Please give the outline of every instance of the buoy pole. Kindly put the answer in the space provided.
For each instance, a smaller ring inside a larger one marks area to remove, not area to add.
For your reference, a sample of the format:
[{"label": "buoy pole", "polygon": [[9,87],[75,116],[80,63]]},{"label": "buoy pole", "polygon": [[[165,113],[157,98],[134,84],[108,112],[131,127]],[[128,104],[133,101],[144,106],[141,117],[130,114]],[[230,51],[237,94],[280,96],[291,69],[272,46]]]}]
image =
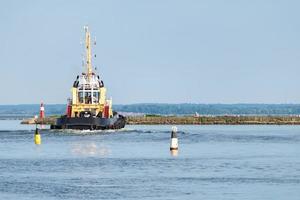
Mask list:
[{"label": "buoy pole", "polygon": [[39,129],[36,127],[34,138],[34,141],[36,145],[40,145],[41,143],[41,136],[39,132]]},{"label": "buoy pole", "polygon": [[170,149],[171,151],[176,150],[178,150],[178,144],[177,131],[177,127],[173,126],[175,127],[172,127],[171,138]]}]

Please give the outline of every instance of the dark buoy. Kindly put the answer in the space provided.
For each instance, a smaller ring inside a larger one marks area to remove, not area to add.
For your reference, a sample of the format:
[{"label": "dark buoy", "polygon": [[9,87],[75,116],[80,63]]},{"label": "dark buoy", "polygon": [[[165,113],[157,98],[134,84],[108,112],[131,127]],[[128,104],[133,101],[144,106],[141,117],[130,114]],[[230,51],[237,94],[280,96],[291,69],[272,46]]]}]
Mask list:
[{"label": "dark buoy", "polygon": [[177,131],[177,127],[173,126],[175,127],[172,127],[171,138],[170,148],[171,152],[173,150],[178,150],[178,144]]},{"label": "dark buoy", "polygon": [[41,143],[41,136],[39,132],[39,130],[40,129],[36,128],[34,137],[34,141],[36,145],[40,145]]}]

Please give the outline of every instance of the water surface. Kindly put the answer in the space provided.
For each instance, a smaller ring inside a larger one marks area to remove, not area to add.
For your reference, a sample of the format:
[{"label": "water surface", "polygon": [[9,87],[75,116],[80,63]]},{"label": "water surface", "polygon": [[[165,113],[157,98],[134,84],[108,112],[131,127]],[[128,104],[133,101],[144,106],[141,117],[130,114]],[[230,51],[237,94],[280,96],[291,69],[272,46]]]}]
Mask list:
[{"label": "water surface", "polygon": [[293,199],[298,200],[300,196],[300,126],[177,126],[179,131],[179,151],[177,156],[172,156],[169,150],[169,143],[171,126],[128,126],[122,131],[60,131],[42,130],[42,145],[36,146],[33,141],[33,132],[34,126],[22,125],[16,120],[0,120],[0,199],[149,199],[198,199]]}]

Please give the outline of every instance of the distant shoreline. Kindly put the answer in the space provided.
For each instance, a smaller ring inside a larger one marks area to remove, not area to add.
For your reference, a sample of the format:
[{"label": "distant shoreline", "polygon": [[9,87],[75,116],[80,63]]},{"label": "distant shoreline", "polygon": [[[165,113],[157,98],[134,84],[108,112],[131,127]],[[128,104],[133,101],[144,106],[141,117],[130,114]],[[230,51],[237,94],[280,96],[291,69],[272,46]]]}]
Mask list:
[{"label": "distant shoreline", "polygon": [[134,124],[138,125],[147,124],[162,125],[166,124],[175,125],[183,124],[192,125],[300,125],[300,117],[296,116],[238,116],[202,116],[198,117],[188,116],[158,116],[152,117],[143,116],[139,117],[127,117],[128,124]]},{"label": "distant shoreline", "polygon": [[[181,125],[179,124],[186,125],[300,125],[300,116],[201,116],[197,117],[189,116],[150,116],[144,115],[146,116],[132,116],[126,117],[126,124],[131,125]],[[37,124],[43,124],[50,125],[55,123],[57,116],[49,117],[42,120],[37,118]],[[20,123],[25,124],[35,124],[34,118],[29,118],[24,120]]]},{"label": "distant shoreline", "polygon": [[[192,115],[198,113],[203,116],[224,116],[228,115],[231,116],[235,115],[252,116],[293,116],[300,115],[300,104],[186,104],[167,104],[155,103],[151,104],[144,103],[140,104],[131,104],[125,105],[116,104],[113,106],[113,110],[121,114],[128,115],[144,115],[151,114],[164,116],[169,115],[176,115],[180,116],[187,115]],[[33,116],[39,113],[40,105],[38,104],[34,104],[32,105],[0,105],[0,117],[8,115],[11,116],[15,115],[17,116],[21,115],[28,116]],[[59,115],[66,112],[66,104],[49,104],[45,103],[45,112],[46,116]]]}]

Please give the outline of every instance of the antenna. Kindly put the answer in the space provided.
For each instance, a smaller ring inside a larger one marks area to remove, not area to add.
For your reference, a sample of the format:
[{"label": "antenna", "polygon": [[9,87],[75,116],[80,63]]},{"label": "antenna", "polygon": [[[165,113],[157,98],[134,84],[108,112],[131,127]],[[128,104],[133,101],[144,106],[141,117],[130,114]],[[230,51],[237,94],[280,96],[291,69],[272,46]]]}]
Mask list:
[{"label": "antenna", "polygon": [[85,34],[85,40],[86,56],[86,61],[87,73],[87,77],[89,81],[91,77],[93,72],[91,62],[91,44],[90,33],[88,27],[89,26],[84,26]]}]

